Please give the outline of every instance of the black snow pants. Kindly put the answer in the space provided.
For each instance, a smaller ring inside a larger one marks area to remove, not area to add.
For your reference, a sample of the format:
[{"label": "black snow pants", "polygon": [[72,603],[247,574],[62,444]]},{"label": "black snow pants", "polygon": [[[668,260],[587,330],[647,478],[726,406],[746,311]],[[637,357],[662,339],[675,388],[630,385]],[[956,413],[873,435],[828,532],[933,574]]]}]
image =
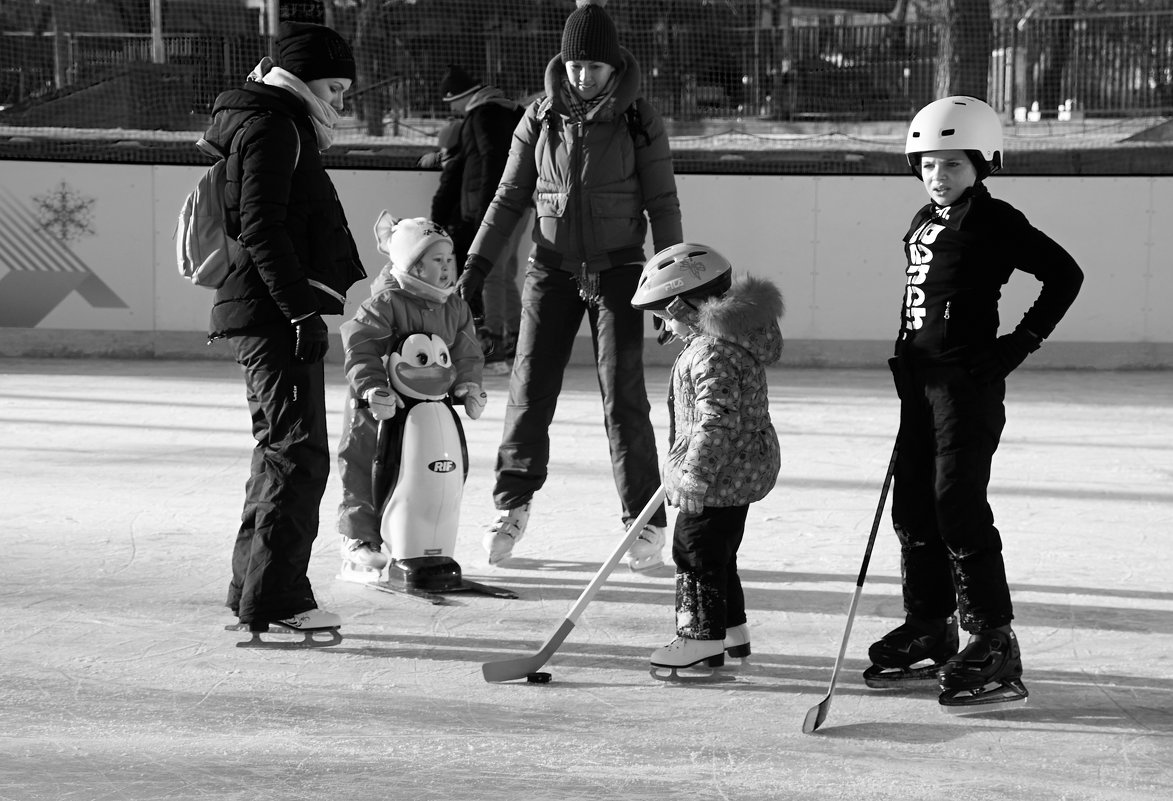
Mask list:
[{"label": "black snow pants", "polygon": [[749,505],[728,507],[705,507],[700,515],[693,516],[681,514],[677,516],[673,538],[672,553],[676,569],[676,596],[677,634],[682,637],[706,640],[725,639],[726,629],[746,623],[745,597],[737,569],[737,553],[743,538]]},{"label": "black snow pants", "polygon": [[901,545],[905,613],[920,618],[945,618],[957,610],[962,628],[971,633],[1008,624],[1013,616],[1000,539],[987,498],[992,461],[1005,423],[1005,381],[979,385],[962,366],[954,364],[913,364],[902,358],[894,371],[901,400],[898,456],[894,474],[892,520]]},{"label": "black snow pants", "polygon": [[232,576],[226,604],[246,623],[278,621],[317,607],[307,574],[312,546],[318,532],[319,508],[329,473],[329,448],[327,435],[323,362],[304,364],[293,359],[293,328],[287,324],[250,329],[247,335],[230,336],[236,359],[243,369],[256,446],[253,451],[242,516],[232,558]]}]

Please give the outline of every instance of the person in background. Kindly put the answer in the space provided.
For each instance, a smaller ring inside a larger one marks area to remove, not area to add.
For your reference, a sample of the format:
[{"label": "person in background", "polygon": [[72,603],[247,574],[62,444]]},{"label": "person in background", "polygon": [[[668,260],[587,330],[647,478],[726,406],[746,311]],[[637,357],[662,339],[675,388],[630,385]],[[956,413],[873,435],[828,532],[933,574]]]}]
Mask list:
[{"label": "person in background", "polygon": [[[449,65],[440,87],[443,98],[460,119],[456,142],[444,152],[440,183],[432,201],[432,219],[450,231],[457,246],[457,257],[462,265],[486,210],[494,197],[508,158],[514,130],[522,114],[522,108],[498,88],[475,81],[458,65]],[[477,329],[486,360],[485,371],[489,374],[508,373],[507,361],[515,347],[520,315],[520,294],[517,281],[518,263],[517,253],[523,226],[518,226],[495,271],[484,281],[481,296],[466,299],[481,322]]]}]

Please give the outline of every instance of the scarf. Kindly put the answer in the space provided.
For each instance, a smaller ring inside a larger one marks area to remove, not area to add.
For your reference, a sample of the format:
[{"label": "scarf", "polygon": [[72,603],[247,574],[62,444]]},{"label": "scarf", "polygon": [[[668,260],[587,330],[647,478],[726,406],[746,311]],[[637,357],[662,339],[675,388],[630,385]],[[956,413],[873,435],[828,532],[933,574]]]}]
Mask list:
[{"label": "scarf", "polygon": [[573,89],[568,78],[562,77],[562,98],[569,112],[570,120],[575,123],[590,121],[601,114],[600,110],[605,107],[612,110],[615,104],[614,95],[618,82],[613,74],[607,85],[601,93],[591,100],[585,100]]},{"label": "scarf", "polygon": [[[615,73],[602,92],[591,100],[584,99],[573,89],[568,78],[563,76],[561,84],[562,99],[569,113],[571,123],[590,122],[604,113],[604,109],[614,118],[615,92],[618,85]],[[601,300],[600,278],[598,273],[590,271],[584,262],[575,278],[580,297],[588,306],[597,307]]]},{"label": "scarf", "polygon": [[341,117],[335,108],[312,92],[300,78],[280,67],[274,66],[272,59],[266,56],[249,75],[249,79],[259,81],[267,85],[281,87],[298,95],[302,100],[314,126],[319,151],[325,151],[332,145],[335,126]]}]

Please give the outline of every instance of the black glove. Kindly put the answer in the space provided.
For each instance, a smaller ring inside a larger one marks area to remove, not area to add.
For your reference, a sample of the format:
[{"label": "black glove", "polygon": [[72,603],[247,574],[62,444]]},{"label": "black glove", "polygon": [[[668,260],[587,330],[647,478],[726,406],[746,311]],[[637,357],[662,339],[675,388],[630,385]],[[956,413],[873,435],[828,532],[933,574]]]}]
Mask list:
[{"label": "black glove", "polygon": [[471,306],[479,303],[485,278],[492,268],[493,264],[483,257],[475,254],[470,254],[465,261],[464,267],[456,286],[457,293]]},{"label": "black glove", "polygon": [[888,359],[888,365],[892,375],[898,398],[903,399],[902,388],[902,373],[900,359],[898,356],[893,356]]},{"label": "black glove", "polygon": [[1042,340],[1026,328],[1019,326],[1013,332],[999,337],[989,346],[979,349],[971,356],[968,367],[969,373],[980,383],[990,383],[1004,379],[1024,361],[1029,354],[1039,349]]},{"label": "black glove", "polygon": [[294,349],[294,356],[297,361],[310,364],[323,360],[328,350],[328,328],[318,313],[294,323],[295,336]]}]

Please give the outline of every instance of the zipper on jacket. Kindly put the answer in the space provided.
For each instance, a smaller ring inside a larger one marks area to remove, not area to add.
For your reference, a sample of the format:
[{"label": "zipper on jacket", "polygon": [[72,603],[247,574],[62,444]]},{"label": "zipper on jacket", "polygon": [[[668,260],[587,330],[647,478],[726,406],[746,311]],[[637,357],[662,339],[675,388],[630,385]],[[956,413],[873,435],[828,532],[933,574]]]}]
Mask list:
[{"label": "zipper on jacket", "polygon": [[943,322],[942,340],[943,344],[948,344],[949,324],[951,317],[951,300],[947,300],[945,306],[943,317],[944,323]]}]

